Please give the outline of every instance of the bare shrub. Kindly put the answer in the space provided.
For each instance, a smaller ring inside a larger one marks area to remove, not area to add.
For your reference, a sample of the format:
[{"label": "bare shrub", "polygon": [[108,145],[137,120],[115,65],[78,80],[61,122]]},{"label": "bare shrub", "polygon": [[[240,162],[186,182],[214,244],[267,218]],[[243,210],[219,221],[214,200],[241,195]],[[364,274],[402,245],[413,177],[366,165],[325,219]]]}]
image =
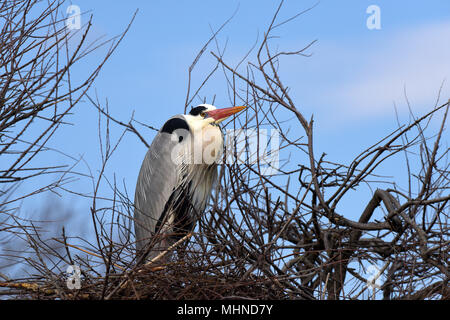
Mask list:
[{"label": "bare shrub", "polygon": [[[28,298],[55,299],[215,299],[233,298],[272,299],[448,299],[449,262],[449,192],[448,150],[444,136],[449,106],[448,102],[434,107],[424,115],[413,119],[365,149],[349,163],[337,163],[314,150],[314,121],[302,112],[290,96],[290,90],[281,80],[278,70],[284,56],[306,56],[312,43],[295,52],[273,51],[271,44],[274,31],[301,14],[283,21],[279,19],[280,5],[263,37],[253,50],[256,59],[233,66],[228,64],[214,34],[207,44],[216,42],[216,50],[212,53],[218,63],[195,91],[190,77],[186,102],[198,99],[211,74],[222,71],[232,105],[248,105],[246,114],[226,124],[226,128],[239,128],[255,131],[258,137],[256,150],[271,150],[270,139],[264,141],[259,135],[262,129],[274,129],[279,135],[279,152],[290,157],[281,159],[275,175],[267,175],[267,158],[253,155],[250,147],[239,149],[239,140],[246,142],[249,136],[239,136],[227,142],[228,154],[234,154],[233,161],[224,161],[219,170],[219,182],[214,190],[211,204],[198,223],[196,229],[172,247],[175,258],[165,264],[135,264],[132,228],[133,205],[126,188],[104,174],[110,156],[120,144],[122,135],[114,144],[109,137],[110,125],[119,126],[126,132],[131,132],[148,147],[143,135],[137,129],[138,120],[123,121],[115,119],[106,105],[93,98],[89,98],[105,121],[101,129],[103,163],[98,175],[92,178],[95,185],[91,208],[92,219],[96,232],[96,243],[73,245],[65,236],[58,239],[65,249],[65,254],[54,255],[58,262],[51,269],[34,260],[39,275],[29,279],[3,282],[7,294],[20,294]],[[408,187],[403,187],[394,180],[379,176],[380,165],[393,157],[401,157],[408,172]],[[78,264],[82,270],[80,289],[72,290],[66,286],[67,274],[57,266],[64,266]],[[342,203],[344,197],[353,198],[360,206],[359,219],[350,219]],[[290,114],[303,133],[299,136],[292,133],[281,119],[280,114]],[[367,185],[374,191],[363,201],[352,192]],[[379,266],[380,279],[365,277],[370,266]],[[108,196],[98,194],[99,186],[105,182],[112,190]],[[43,250],[43,244],[36,236],[31,239],[37,251]],[[206,50],[205,46],[189,69],[189,75]],[[437,132],[433,132],[430,121],[440,122]]]}]

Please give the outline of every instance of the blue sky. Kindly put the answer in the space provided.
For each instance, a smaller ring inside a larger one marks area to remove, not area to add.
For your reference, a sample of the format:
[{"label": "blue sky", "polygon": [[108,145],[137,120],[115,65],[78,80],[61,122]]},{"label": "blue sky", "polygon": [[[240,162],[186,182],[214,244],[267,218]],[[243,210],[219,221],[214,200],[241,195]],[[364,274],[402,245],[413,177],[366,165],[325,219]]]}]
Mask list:
[{"label": "blue sky", "polygon": [[[315,147],[316,155],[326,152],[330,161],[348,163],[358,154],[397,128],[394,103],[404,124],[409,121],[405,92],[416,117],[428,111],[435,105],[441,84],[441,103],[450,98],[450,1],[335,0],[312,1],[308,0],[286,0],[278,18],[283,20],[316,4],[313,9],[275,31],[279,37],[271,43],[281,50],[294,50],[302,48],[314,40],[318,40],[308,51],[310,57],[288,57],[282,60],[280,70],[282,78],[291,89],[291,95],[308,120],[313,114],[315,121]],[[235,12],[235,16],[217,37],[220,45],[228,44],[224,59],[232,65],[242,58],[267,28],[279,2],[266,0],[229,1],[138,1],[74,0],[71,4],[79,6],[83,14],[81,21],[84,25],[92,13],[93,19],[90,40],[118,35],[125,29],[135,11],[139,9],[135,20],[124,40],[102,70],[90,94],[97,93],[101,101],[108,99],[110,112],[115,118],[127,122],[134,111],[135,119],[158,128],[170,117],[183,111],[187,87],[188,67],[211,35],[211,27],[215,30]],[[47,145],[63,153],[49,152],[36,159],[35,166],[66,164],[73,165],[76,159],[83,158],[75,167],[75,171],[96,176],[101,167],[98,136],[98,114],[89,102],[79,104],[67,121],[73,124],[60,128]],[[106,175],[111,182],[115,177],[122,190],[125,183],[129,195],[133,200],[135,183],[147,148],[133,135],[126,134],[109,164]],[[85,237],[93,234],[89,201],[62,191],[56,211],[71,210],[81,224],[77,224],[75,229],[65,228],[68,235]],[[364,187],[357,193],[343,199],[343,207],[339,208],[347,218],[357,219],[371,196],[371,190]],[[230,105],[223,76],[219,71],[202,93],[209,100],[216,95],[216,105],[225,107]],[[382,165],[376,173],[393,177],[406,188],[406,169],[402,166],[403,154]],[[83,80],[106,52],[99,50],[71,71],[74,79]],[[213,43],[201,59],[193,74],[194,86],[215,66],[215,61],[208,52],[215,48]],[[30,217],[48,204],[49,194],[40,194],[23,201],[24,215]],[[368,30],[366,23],[369,16],[365,10],[371,5],[378,5],[381,11],[381,30]],[[89,179],[81,177],[68,187],[78,193],[92,193],[93,185]],[[54,176],[24,182],[19,192],[31,191],[47,180],[52,181]],[[140,128],[142,134],[149,143],[156,132]],[[122,129],[113,125],[111,132],[113,143],[120,135]],[[106,188],[102,188],[103,195],[112,195]],[[295,165],[302,160],[293,157],[292,161]],[[432,123],[429,129],[436,130],[436,123]],[[303,134],[294,127],[293,133]],[[444,138],[448,146],[448,132]]]},{"label": "blue sky", "polygon": [[[308,119],[314,114],[317,153],[326,152],[332,161],[348,161],[382,137],[397,127],[393,105],[397,105],[402,121],[408,121],[408,113],[404,97],[405,89],[413,109],[417,115],[430,109],[435,103],[438,91],[443,81],[447,79],[441,93],[444,102],[450,95],[450,1],[349,1],[323,0],[313,9],[278,30],[275,45],[284,50],[299,49],[314,40],[318,40],[310,49],[311,57],[286,58],[281,65],[281,73],[299,107]],[[93,14],[92,39],[102,36],[115,36],[124,30],[137,8],[138,14],[128,34],[102,71],[95,84],[95,89],[101,100],[108,99],[111,115],[126,122],[134,110],[136,119],[159,128],[167,118],[183,111],[187,85],[187,69],[201,48],[211,35],[211,28],[216,29],[236,11],[235,16],[219,35],[218,39],[222,46],[227,41],[225,60],[233,64],[241,59],[266,29],[279,2],[271,1],[127,1],[119,2],[78,0],[71,3],[79,6],[83,14],[81,23],[86,23],[89,15]],[[88,102],[79,105],[74,115],[69,119],[74,125],[62,128],[48,144],[76,158],[82,156],[84,160],[75,168],[82,172],[99,170],[98,115]],[[111,161],[107,173],[110,178],[115,174],[118,181],[125,181],[130,195],[134,195],[134,186],[146,148],[134,136],[127,134]],[[225,80],[220,76],[214,77],[204,93],[209,100],[215,94],[217,106],[229,106]],[[286,1],[280,13],[281,20],[314,5],[316,1]],[[368,6],[375,4],[381,8],[381,30],[369,30],[366,25]],[[214,65],[214,60],[207,51],[194,72],[193,81],[198,83]],[[104,52],[100,50],[72,73],[80,80]],[[73,208],[82,208],[89,218],[88,203],[63,193],[63,201]],[[73,185],[77,191],[88,191],[93,188],[89,181],[82,179]],[[66,164],[68,159],[52,153],[47,160]],[[381,169],[388,175],[399,170],[394,162]],[[38,195],[28,205],[33,208],[47,198]],[[147,141],[151,141],[155,132],[148,130],[141,130]],[[113,140],[121,134],[116,127],[112,132]]]}]

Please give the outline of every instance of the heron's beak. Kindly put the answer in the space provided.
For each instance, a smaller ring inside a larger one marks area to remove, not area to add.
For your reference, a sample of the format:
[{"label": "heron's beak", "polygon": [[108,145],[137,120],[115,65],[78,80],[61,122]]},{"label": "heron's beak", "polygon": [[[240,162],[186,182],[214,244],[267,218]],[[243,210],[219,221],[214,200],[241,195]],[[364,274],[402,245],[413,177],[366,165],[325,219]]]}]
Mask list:
[{"label": "heron's beak", "polygon": [[212,118],[212,120],[213,118],[215,123],[219,123],[224,120],[230,116],[239,112],[246,108],[246,106],[236,106],[234,107],[224,108],[213,110],[207,112],[208,116]]}]

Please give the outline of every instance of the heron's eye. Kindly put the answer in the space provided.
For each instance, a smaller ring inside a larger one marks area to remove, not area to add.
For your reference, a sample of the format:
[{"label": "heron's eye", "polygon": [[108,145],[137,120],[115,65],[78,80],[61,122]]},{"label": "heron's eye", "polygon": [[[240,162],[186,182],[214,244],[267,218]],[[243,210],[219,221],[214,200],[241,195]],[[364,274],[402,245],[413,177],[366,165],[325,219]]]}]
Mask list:
[{"label": "heron's eye", "polygon": [[200,115],[201,117],[205,118],[206,117],[206,113],[205,112],[201,112]]}]

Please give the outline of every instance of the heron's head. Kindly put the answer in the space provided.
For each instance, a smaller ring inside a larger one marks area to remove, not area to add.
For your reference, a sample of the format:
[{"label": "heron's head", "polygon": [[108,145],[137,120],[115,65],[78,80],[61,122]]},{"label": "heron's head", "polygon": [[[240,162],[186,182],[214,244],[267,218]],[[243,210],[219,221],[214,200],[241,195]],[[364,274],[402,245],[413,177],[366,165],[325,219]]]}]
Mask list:
[{"label": "heron's head", "polygon": [[193,152],[198,151],[194,157],[202,158],[203,163],[210,164],[220,159],[223,148],[223,135],[218,125],[218,124],[232,115],[246,108],[247,107],[241,106],[226,108],[216,108],[215,106],[208,104],[201,104],[191,109],[191,111],[186,115],[184,117],[189,128],[194,147],[195,148],[188,149]]},{"label": "heron's head", "polygon": [[190,119],[192,122],[201,123],[200,127],[203,127],[209,124],[218,124],[232,115],[237,113],[241,111],[247,107],[243,106],[239,106],[226,108],[216,108],[215,106],[208,104],[201,104],[191,109],[189,113]]}]

